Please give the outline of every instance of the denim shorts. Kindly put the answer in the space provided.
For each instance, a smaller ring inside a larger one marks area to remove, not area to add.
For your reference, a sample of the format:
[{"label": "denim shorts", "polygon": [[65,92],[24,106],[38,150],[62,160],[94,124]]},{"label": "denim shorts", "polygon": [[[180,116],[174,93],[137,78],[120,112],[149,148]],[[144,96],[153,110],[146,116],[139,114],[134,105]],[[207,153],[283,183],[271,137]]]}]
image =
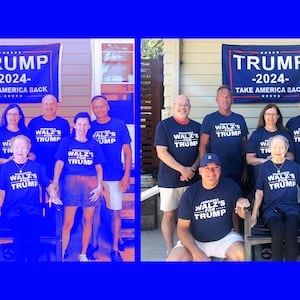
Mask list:
[{"label": "denim shorts", "polygon": [[88,207],[94,207],[100,205],[100,198],[96,201],[92,203],[89,199],[90,195],[91,197],[90,193],[93,189],[97,187],[98,184],[96,176],[91,176],[71,175],[67,175],[64,179],[61,196],[64,206],[73,206],[85,208]]}]

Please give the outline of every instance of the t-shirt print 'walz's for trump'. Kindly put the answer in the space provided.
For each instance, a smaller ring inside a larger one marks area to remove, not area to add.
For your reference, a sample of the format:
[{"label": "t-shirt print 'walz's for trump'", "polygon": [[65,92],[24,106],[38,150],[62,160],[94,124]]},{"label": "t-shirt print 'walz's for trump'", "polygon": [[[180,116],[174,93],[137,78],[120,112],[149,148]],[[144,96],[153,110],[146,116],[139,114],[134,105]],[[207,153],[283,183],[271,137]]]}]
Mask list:
[{"label": "t-shirt print 'walz's for trump'", "polygon": [[296,180],[295,175],[294,173],[290,173],[290,171],[280,172],[280,170],[277,171],[268,176],[268,183],[270,190],[280,189],[282,188],[291,187],[295,187],[296,185]]},{"label": "t-shirt print 'walz's for trump'", "polygon": [[179,132],[173,135],[174,143],[175,147],[178,148],[190,147],[197,146],[198,144],[199,138],[199,134],[191,131],[189,132]]},{"label": "t-shirt print 'walz's for trump'", "polygon": [[36,130],[36,138],[37,142],[57,142],[61,140],[61,134],[62,134],[60,129],[52,128],[41,128],[38,130]]},{"label": "t-shirt print 'walz's for trump'", "polygon": [[73,149],[68,151],[68,163],[71,165],[92,165],[93,163],[94,153],[91,151],[87,149]]},{"label": "t-shirt print 'walz's for trump'", "polygon": [[36,173],[31,171],[22,172],[20,169],[19,171],[14,173],[15,174],[10,175],[10,181],[11,189],[14,190],[26,188],[31,187],[36,187],[39,185],[38,181],[38,177]]},{"label": "t-shirt print 'walz's for trump'", "polygon": [[232,123],[221,123],[217,125],[215,125],[215,131],[218,138],[235,136],[239,136],[241,135],[241,131],[240,124]]},{"label": "t-shirt print 'walz's for trump'", "polygon": [[223,216],[226,212],[226,201],[218,198],[214,199],[206,200],[201,202],[199,205],[195,206],[194,211],[194,216],[195,220],[206,219],[208,219]]},{"label": "t-shirt print 'walz's for trump'", "polygon": [[98,131],[93,134],[93,137],[100,145],[105,144],[112,144],[116,142],[116,132],[109,130],[106,130],[102,131]]}]

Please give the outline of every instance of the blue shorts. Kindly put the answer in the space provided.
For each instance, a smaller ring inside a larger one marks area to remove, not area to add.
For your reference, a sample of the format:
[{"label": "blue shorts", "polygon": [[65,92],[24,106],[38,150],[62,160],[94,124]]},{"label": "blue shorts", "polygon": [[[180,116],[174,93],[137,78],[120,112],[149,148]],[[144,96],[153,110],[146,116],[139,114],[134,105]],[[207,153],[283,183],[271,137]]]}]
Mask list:
[{"label": "blue shorts", "polygon": [[100,205],[100,197],[96,202],[89,201],[90,193],[93,189],[97,187],[98,184],[96,176],[91,176],[71,175],[67,175],[64,179],[61,196],[64,206],[73,206],[85,208],[88,207],[94,207]]}]

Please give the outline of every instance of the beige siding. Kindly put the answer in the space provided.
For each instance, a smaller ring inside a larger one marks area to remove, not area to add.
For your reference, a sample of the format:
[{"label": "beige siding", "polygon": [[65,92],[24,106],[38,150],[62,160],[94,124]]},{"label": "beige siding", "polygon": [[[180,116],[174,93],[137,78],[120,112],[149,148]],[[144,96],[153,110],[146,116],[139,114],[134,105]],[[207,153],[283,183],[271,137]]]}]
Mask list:
[{"label": "beige siding", "polygon": [[[163,117],[168,117],[171,113],[171,106],[172,100],[176,95],[172,86],[174,82],[172,73],[172,60],[180,60],[180,72],[178,93],[187,95],[190,98],[192,106],[191,117],[201,122],[206,114],[215,111],[217,107],[215,100],[215,96],[218,86],[222,84],[222,44],[253,45],[290,45],[295,44],[300,45],[300,39],[183,39],[179,41],[174,39],[164,39],[164,61],[165,109],[163,113]],[[259,104],[233,104],[232,110],[245,116],[250,133],[254,130],[257,124],[258,116],[265,103]],[[278,105],[282,112],[285,124],[289,118],[294,116],[300,113],[297,103],[287,104],[289,103],[279,103]],[[173,51],[175,45],[181,49],[178,55],[174,55]],[[173,63],[179,63],[174,61]]]},{"label": "beige siding", "polygon": [[[62,46],[61,77],[61,101],[58,112],[60,116],[66,117],[72,126],[72,124],[74,115],[81,111],[89,111],[89,102],[91,98],[92,88],[92,64],[90,39],[0,39],[0,45],[10,45],[43,44],[60,43]],[[26,124],[34,116],[41,114],[40,104],[20,104],[26,117]],[[0,111],[1,115],[7,105],[8,104],[0,104]]]},{"label": "beige siding", "polygon": [[[90,112],[90,101],[92,94],[92,74],[93,70],[92,65],[91,39],[0,39],[0,45],[22,45],[33,44],[38,45],[43,44],[60,43],[62,47],[61,76],[61,101],[58,110],[58,114],[68,120],[71,126],[73,125],[73,118],[78,112],[85,111]],[[130,182],[132,186],[129,192],[123,193],[123,208],[121,212],[122,219],[134,219],[134,208],[135,195],[132,191],[134,190],[135,181],[133,177],[131,177]],[[29,120],[33,117],[41,114],[41,107],[40,103],[34,104],[20,104],[26,117],[26,124],[28,124]],[[122,228],[121,233],[122,237],[131,239],[134,238],[135,234],[134,228],[131,227],[127,228]],[[0,115],[1,114],[8,104],[0,104]],[[134,153],[134,141],[133,140],[132,147]]]}]

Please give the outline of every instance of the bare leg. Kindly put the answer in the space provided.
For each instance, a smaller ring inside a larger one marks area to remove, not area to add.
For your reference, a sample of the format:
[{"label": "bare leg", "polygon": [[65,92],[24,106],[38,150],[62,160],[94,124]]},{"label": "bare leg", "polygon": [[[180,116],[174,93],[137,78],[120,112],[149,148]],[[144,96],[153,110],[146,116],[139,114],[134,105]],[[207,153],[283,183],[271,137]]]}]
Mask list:
[{"label": "bare leg", "polygon": [[100,216],[100,207],[101,207],[100,205],[95,207],[93,218],[92,231],[92,242],[91,242],[94,248],[96,248],[98,243],[98,234],[100,226],[100,221],[101,223]]},{"label": "bare leg", "polygon": [[225,254],[227,262],[228,261],[245,261],[244,246],[243,242],[235,242],[227,249]]},{"label": "bare leg", "polygon": [[118,247],[118,243],[120,234],[121,224],[120,210],[113,210],[112,213],[112,224],[113,242],[113,250],[118,251],[119,251]]},{"label": "bare leg", "polygon": [[62,252],[63,258],[67,247],[69,243],[70,237],[70,232],[72,228],[73,227],[75,214],[78,207],[76,206],[66,206],[64,212],[64,221],[62,229]]},{"label": "bare leg", "polygon": [[193,258],[190,252],[184,247],[176,247],[175,249],[174,247],[168,256],[166,260],[171,262],[180,261],[184,262],[193,261]]},{"label": "bare leg", "polygon": [[166,245],[168,251],[172,249],[174,246],[174,235],[176,227],[176,220],[177,210],[172,210],[174,211],[165,211],[163,214],[161,225],[161,228],[162,232]]},{"label": "bare leg", "polygon": [[92,223],[95,207],[88,207],[83,209],[83,224],[82,243],[82,247],[81,254],[86,254],[87,248],[91,237],[92,231]]}]

